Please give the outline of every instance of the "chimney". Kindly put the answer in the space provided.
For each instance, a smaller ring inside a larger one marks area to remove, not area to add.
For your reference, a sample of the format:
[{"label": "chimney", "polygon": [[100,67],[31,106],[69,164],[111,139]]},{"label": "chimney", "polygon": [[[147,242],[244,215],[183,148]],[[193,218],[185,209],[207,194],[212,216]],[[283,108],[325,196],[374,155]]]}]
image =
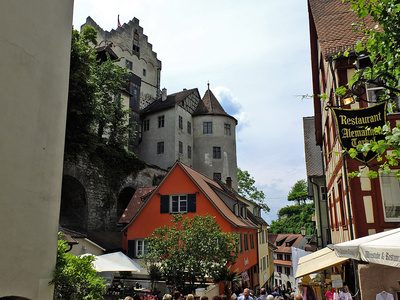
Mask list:
[{"label": "chimney", "polygon": [[232,188],[232,181],[231,177],[227,177],[226,182],[227,185],[231,188]]},{"label": "chimney", "polygon": [[168,89],[164,88],[162,90],[162,101],[165,101],[167,98],[167,90]]}]

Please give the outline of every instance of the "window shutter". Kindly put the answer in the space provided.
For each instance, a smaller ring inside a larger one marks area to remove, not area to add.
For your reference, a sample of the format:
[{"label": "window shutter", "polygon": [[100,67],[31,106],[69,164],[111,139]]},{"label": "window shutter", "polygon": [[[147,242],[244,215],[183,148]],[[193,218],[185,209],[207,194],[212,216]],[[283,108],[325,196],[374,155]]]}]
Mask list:
[{"label": "window shutter", "polygon": [[169,213],[169,195],[161,195],[160,200],[161,205],[160,206],[160,213]]},{"label": "window shutter", "polygon": [[188,194],[188,212],[196,212],[196,194]]},{"label": "window shutter", "polygon": [[128,240],[128,256],[132,258],[135,257],[135,240]]}]

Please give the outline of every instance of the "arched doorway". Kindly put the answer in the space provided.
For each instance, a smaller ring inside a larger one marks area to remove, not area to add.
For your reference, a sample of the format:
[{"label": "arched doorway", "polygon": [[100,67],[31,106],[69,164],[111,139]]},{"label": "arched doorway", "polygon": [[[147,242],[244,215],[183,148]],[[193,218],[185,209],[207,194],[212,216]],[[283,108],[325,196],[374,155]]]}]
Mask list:
[{"label": "arched doorway", "polygon": [[126,188],[122,189],[118,196],[117,203],[117,215],[116,217],[118,222],[129,203],[133,196],[135,192],[135,189],[131,187],[124,187]]},{"label": "arched doorway", "polygon": [[66,228],[80,232],[86,232],[87,226],[87,218],[88,214],[87,199],[86,192],[83,186],[77,179],[73,177],[68,175],[64,175],[63,177],[61,197],[60,220],[60,225]]}]

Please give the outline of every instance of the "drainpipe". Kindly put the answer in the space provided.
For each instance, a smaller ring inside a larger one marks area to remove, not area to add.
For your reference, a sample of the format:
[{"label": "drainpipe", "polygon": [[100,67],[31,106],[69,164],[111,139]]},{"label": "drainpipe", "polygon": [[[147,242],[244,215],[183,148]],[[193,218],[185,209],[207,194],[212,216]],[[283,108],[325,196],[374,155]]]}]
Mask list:
[{"label": "drainpipe", "polygon": [[[320,229],[320,233],[317,232],[317,246],[318,250],[320,247],[319,242],[320,237],[321,239],[321,244],[322,242],[321,249],[324,244],[324,241],[322,231],[321,213],[321,209],[320,205],[321,205],[320,199],[320,195],[319,190],[320,192],[320,187],[317,183],[313,182],[313,178],[310,178],[310,182],[315,186],[316,186],[318,192],[317,193],[317,197],[313,197],[314,203],[315,206],[315,202],[318,201],[318,216]],[[315,229],[318,230],[318,227]]]}]

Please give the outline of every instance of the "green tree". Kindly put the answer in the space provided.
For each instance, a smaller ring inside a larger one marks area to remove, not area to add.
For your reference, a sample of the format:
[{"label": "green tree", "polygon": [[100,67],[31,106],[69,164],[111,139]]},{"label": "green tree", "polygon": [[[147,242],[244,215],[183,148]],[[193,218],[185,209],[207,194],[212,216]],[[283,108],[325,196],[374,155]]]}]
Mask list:
[{"label": "green tree", "polygon": [[314,229],[314,224],[312,221],[312,216],[315,210],[314,203],[303,203],[305,204],[286,206],[282,208],[278,211],[278,220],[272,221],[269,229],[269,233],[280,234],[287,234],[292,233],[301,234],[300,229],[303,225],[306,229],[307,234],[313,233]]},{"label": "green tree", "polygon": [[264,203],[265,198],[265,194],[262,190],[258,190],[256,186],[255,185],[255,179],[250,175],[248,171],[244,170],[245,171],[241,170],[238,166],[237,170],[238,182],[238,193],[243,197],[252,200],[259,205],[264,212],[268,212],[271,210],[270,209],[266,203]]},{"label": "green tree", "polygon": [[[362,30],[365,34],[364,38],[357,43],[356,52],[368,52],[374,66],[366,68],[363,72],[364,78],[376,78],[376,76],[380,76],[384,78],[388,86],[399,89],[400,75],[400,6],[397,0],[384,0],[380,1],[368,0],[348,0],[351,4],[351,9],[358,14],[359,21],[356,25],[358,30]],[[365,152],[372,151],[377,153],[380,164],[379,172],[387,173],[391,173],[391,168],[398,165],[400,158],[400,145],[399,141],[400,129],[400,124],[395,127],[385,126],[382,129],[387,138],[380,141],[357,146],[357,148],[349,151],[351,157],[355,157],[358,151]],[[367,16],[371,17],[378,26],[368,26],[364,21]],[[369,178],[377,178],[377,171],[371,169],[367,174]],[[359,75],[358,71],[350,81],[349,85],[355,82]],[[397,179],[400,179],[400,170],[396,170],[395,174]],[[389,149],[394,150],[390,153],[385,151]],[[387,88],[386,93],[393,92]],[[359,175],[356,171],[352,176]],[[375,129],[380,131],[380,128]]]},{"label": "green tree", "polygon": [[221,269],[230,264],[234,264],[237,257],[236,248],[238,244],[238,238],[236,234],[222,232],[221,228],[215,220],[215,217],[209,215],[203,216],[196,215],[192,218],[183,218],[182,214],[173,215],[172,226],[165,226],[156,229],[147,239],[149,253],[145,259],[153,261],[157,264],[162,275],[165,279],[171,282],[174,287],[181,290],[185,290],[185,282],[189,282],[189,289],[194,290],[194,283],[198,280],[205,282],[207,276],[215,277]]},{"label": "green tree", "polygon": [[103,299],[103,294],[105,290],[105,286],[103,283],[104,279],[98,276],[96,271],[92,268],[92,264],[94,257],[90,255],[89,256],[77,257],[67,252],[67,243],[61,239],[62,235],[59,235],[57,251],[57,260],[55,269],[53,273],[53,277],[49,284],[54,285],[54,299],[67,299],[76,300]]},{"label": "green tree", "polygon": [[308,192],[308,188],[306,180],[302,179],[303,180],[298,180],[292,187],[288,195],[287,200],[290,201],[297,201],[297,202],[299,205],[302,200],[304,204],[309,198]]}]

